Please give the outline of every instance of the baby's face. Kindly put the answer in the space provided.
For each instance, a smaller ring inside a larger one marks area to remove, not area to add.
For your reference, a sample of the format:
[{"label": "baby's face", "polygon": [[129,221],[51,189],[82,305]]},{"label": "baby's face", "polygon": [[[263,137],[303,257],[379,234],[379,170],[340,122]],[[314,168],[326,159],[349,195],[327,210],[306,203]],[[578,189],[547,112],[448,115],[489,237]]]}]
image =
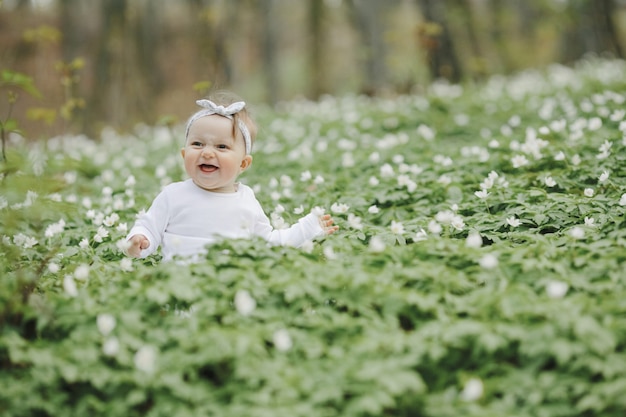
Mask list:
[{"label": "baby's face", "polygon": [[236,181],[240,173],[250,165],[251,157],[246,155],[244,139],[238,129],[234,129],[238,136],[233,136],[233,120],[217,115],[210,115],[198,119],[191,125],[185,147],[181,151],[186,172],[196,185],[209,191],[230,193],[236,191]]}]

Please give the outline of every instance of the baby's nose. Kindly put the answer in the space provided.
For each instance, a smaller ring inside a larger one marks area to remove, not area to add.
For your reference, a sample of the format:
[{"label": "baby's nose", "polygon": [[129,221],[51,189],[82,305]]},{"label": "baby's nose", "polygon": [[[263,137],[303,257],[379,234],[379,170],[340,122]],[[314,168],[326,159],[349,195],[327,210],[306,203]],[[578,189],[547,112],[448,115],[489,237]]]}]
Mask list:
[{"label": "baby's nose", "polygon": [[213,155],[214,154],[214,150],[213,147],[209,146],[205,146],[202,150],[202,155],[206,157],[209,157]]}]

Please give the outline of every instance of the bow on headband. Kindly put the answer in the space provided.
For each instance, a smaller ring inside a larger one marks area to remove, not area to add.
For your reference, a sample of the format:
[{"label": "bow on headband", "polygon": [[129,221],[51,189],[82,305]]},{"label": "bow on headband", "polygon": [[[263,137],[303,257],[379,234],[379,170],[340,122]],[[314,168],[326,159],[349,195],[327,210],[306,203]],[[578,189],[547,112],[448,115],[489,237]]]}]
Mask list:
[{"label": "bow on headband", "polygon": [[[188,136],[189,130],[193,122],[202,117],[203,117],[215,114],[225,117],[232,120],[234,115],[240,111],[245,107],[245,102],[241,101],[233,103],[226,107],[219,105],[217,105],[212,101],[205,99],[195,101],[199,106],[205,108],[192,115],[192,116],[187,123],[185,137],[186,139]],[[237,120],[237,125],[241,132],[244,138],[246,150],[246,154],[251,154],[251,137],[248,128],[241,120]]]}]

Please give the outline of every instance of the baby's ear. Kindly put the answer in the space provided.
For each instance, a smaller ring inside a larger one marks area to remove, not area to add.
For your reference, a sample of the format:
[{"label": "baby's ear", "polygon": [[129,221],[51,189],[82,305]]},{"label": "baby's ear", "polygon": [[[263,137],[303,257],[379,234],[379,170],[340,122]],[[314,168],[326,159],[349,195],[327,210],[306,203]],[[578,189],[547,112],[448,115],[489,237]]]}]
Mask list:
[{"label": "baby's ear", "polygon": [[251,155],[247,155],[242,159],[241,163],[240,168],[242,172],[246,170],[252,163],[253,158],[252,157]]},{"label": "baby's ear", "polygon": [[183,148],[185,147],[181,148],[181,155],[184,159],[185,153],[185,148]]}]

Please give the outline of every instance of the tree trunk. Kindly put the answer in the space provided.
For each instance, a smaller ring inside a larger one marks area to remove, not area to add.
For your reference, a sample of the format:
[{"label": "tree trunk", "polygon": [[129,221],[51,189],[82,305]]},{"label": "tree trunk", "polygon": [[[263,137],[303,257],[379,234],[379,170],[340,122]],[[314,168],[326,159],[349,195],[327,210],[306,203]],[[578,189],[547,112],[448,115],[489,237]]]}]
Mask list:
[{"label": "tree trunk", "polygon": [[423,43],[426,47],[427,58],[431,75],[433,79],[444,78],[453,82],[457,82],[461,80],[462,76],[462,71],[454,49],[453,41],[449,30],[443,2],[439,0],[419,0],[418,5],[423,15],[426,22],[425,27],[422,34],[423,38]]},{"label": "tree trunk", "polygon": [[324,18],[324,4],[323,0],[309,0],[309,28],[310,50],[309,58],[310,62],[309,67],[311,68],[310,87],[310,94],[315,100],[327,92],[326,87],[326,79],[325,66],[323,60],[323,46],[325,42],[323,34],[322,25]]}]

